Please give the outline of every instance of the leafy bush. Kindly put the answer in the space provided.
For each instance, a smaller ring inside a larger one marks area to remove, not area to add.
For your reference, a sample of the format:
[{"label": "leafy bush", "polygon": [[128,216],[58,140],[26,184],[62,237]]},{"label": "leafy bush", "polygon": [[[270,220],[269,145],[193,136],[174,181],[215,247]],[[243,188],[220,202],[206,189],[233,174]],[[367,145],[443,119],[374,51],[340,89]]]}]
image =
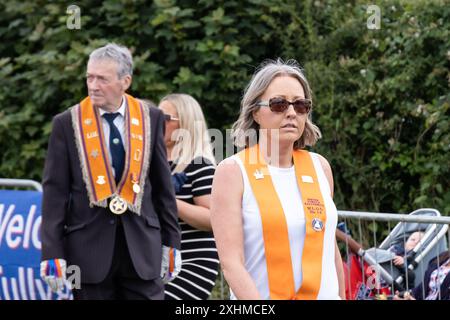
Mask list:
[{"label": "leafy bush", "polygon": [[445,214],[450,212],[449,169],[449,54],[450,7],[443,1],[381,1],[381,30],[367,29],[367,1],[297,1],[293,0],[197,1],[184,0],[132,1],[77,1],[81,11],[81,30],[68,30],[67,25],[67,2],[25,1],[1,1],[0,35],[3,43],[0,47],[0,177],[41,179],[52,116],[79,101],[86,95],[84,75],[88,54],[95,48],[112,41],[126,45],[134,52],[135,72],[131,94],[156,101],[169,92],[186,92],[197,98],[204,108],[210,127],[226,130],[237,117],[241,94],[255,69],[265,58],[296,58],[304,67],[314,91],[314,120],[322,130],[324,137],[314,149],[328,158],[334,170],[335,182],[335,199],[339,209],[393,212],[409,212],[418,207],[435,207]]}]

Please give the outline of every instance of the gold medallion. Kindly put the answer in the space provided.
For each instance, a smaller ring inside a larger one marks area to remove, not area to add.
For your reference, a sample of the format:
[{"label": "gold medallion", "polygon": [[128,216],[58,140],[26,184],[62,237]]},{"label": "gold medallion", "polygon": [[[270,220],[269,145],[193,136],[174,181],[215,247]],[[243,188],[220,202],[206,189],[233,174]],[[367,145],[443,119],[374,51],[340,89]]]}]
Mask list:
[{"label": "gold medallion", "polygon": [[127,204],[125,200],[117,196],[113,199],[112,199],[109,205],[109,208],[111,212],[117,215],[120,215],[124,213],[127,209]]}]

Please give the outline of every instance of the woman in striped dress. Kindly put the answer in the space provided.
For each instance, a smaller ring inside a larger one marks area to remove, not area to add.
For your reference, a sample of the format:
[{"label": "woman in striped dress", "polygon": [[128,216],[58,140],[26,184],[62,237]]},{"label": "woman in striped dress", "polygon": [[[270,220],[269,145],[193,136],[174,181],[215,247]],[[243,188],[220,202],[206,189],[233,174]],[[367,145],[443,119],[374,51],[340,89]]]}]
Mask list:
[{"label": "woman in striped dress", "polygon": [[165,285],[165,299],[170,300],[207,299],[210,295],[218,273],[219,260],[211,227],[209,210],[212,181],[215,169],[215,161],[205,120],[200,106],[194,98],[185,94],[170,94],[161,100],[159,107],[164,113],[166,118],[166,126],[165,141],[175,189],[182,236],[181,246],[182,270],[176,278]]}]

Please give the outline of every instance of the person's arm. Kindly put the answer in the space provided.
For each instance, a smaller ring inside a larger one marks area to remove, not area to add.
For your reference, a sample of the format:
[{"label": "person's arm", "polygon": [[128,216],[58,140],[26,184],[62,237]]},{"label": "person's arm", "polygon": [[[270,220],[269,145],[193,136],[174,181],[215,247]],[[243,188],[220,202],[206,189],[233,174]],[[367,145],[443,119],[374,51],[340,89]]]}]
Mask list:
[{"label": "person's arm", "polygon": [[[342,258],[336,242],[335,244],[336,248],[335,249],[335,260],[336,270],[338,278],[339,288],[339,294],[341,299],[345,300],[345,280],[342,262]],[[329,163],[323,156],[319,155],[319,159],[330,187],[330,192],[332,199],[334,194],[334,184],[333,175],[331,167]]]},{"label": "person's arm", "polygon": [[170,170],[166,155],[166,149],[164,141],[165,122],[161,111],[156,108],[151,108],[151,117],[156,117],[154,135],[152,138],[155,144],[152,152],[149,171],[149,175],[152,188],[152,199],[155,210],[158,215],[161,227],[161,234],[162,244],[168,247],[180,249],[181,245],[181,233],[178,222],[178,216],[175,198],[175,194],[172,183]]},{"label": "person's arm", "polygon": [[198,230],[207,231],[211,231],[210,210],[210,195],[202,195],[204,196],[194,197],[194,204],[190,204],[184,201],[176,199],[178,211],[179,216],[182,220]]},{"label": "person's arm", "polygon": [[218,167],[215,173],[211,198],[211,223],[215,238],[222,269],[226,280],[234,294],[239,299],[260,299],[260,295],[254,282],[244,265],[244,238],[242,220],[241,205],[243,193],[243,181],[239,166],[234,160],[229,159],[222,162]]},{"label": "person's arm", "polygon": [[345,280],[342,260],[337,242],[335,244],[335,262],[337,275],[338,279],[339,289],[339,295],[343,301],[346,299],[345,284]]},{"label": "person's arm", "polygon": [[363,251],[362,245],[357,242],[349,235],[345,233],[338,229],[336,229],[336,239],[341,241],[344,242],[351,252],[357,255],[362,255]]},{"label": "person's arm", "polygon": [[[210,208],[210,202],[212,185],[215,169],[215,167],[209,160],[202,158],[200,163],[196,165],[196,161],[187,167],[191,168],[190,172],[194,173],[188,181],[191,183],[191,187],[194,204],[188,203],[179,199],[177,201],[178,212],[181,219],[193,227],[203,231],[211,231]],[[198,162],[201,159],[196,157]]]},{"label": "person's arm", "polygon": [[61,259],[65,259],[63,245],[63,241],[66,212],[68,207],[70,196],[71,176],[67,145],[63,126],[61,120],[61,116],[56,116],[53,121],[51,134],[49,140],[43,176],[42,222],[41,229],[42,251],[42,260]]},{"label": "person's arm", "polygon": [[42,245],[40,269],[40,276],[50,287],[53,292],[63,289],[66,276],[66,269],[67,265],[63,245],[64,229],[66,222],[66,217],[70,196],[71,176],[67,145],[67,141],[64,132],[61,116],[56,116],[53,121],[51,134],[49,140],[43,176],[42,222],[41,227],[41,241]]},{"label": "person's arm", "polygon": [[400,266],[404,265],[404,261],[405,262],[403,257],[398,255],[396,255],[393,260],[394,265],[399,266]]}]

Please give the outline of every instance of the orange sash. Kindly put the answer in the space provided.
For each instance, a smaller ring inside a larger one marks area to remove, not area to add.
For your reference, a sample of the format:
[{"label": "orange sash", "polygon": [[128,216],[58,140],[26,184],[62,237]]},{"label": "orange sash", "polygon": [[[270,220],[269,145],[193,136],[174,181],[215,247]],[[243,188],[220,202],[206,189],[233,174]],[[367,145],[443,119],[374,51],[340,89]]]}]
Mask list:
[{"label": "orange sash", "polygon": [[118,196],[125,200],[129,209],[139,215],[146,173],[148,168],[150,128],[149,109],[130,95],[125,95],[127,106],[125,114],[125,145],[126,157],[122,180],[116,185],[109,156],[109,152],[105,142],[103,127],[98,109],[92,105],[91,99],[87,97],[71,110],[74,130],[84,180],[86,184],[91,206],[96,205],[106,207],[108,197]]},{"label": "orange sash", "polygon": [[293,157],[297,182],[301,195],[305,215],[306,233],[302,257],[302,283],[300,289],[296,293],[291,258],[287,224],[282,206],[271,179],[267,165],[260,153],[259,144],[238,153],[245,167],[250,184],[258,205],[261,217],[270,293],[271,299],[280,299],[309,300],[316,299],[321,285],[323,245],[326,219],[325,206],[311,155],[306,150],[294,150]]}]

